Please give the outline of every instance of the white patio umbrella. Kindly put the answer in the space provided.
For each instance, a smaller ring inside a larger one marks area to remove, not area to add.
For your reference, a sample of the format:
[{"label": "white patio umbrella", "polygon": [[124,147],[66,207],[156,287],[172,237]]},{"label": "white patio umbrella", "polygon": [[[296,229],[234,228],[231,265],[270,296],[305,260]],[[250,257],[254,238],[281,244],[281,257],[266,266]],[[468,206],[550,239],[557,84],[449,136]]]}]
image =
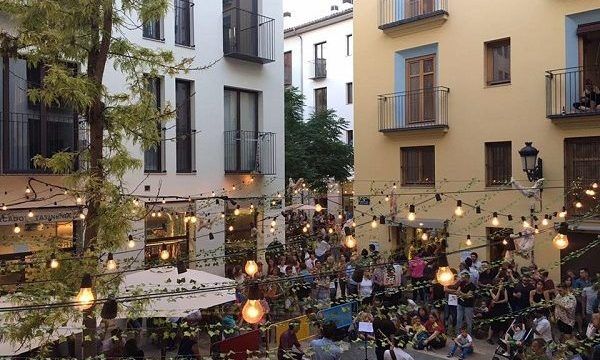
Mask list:
[{"label": "white patio umbrella", "polygon": [[315,210],[315,206],[314,205],[300,204],[295,204],[293,205],[285,206],[284,211],[306,210],[305,211]]},{"label": "white patio umbrella", "polygon": [[[233,280],[198,270],[188,269],[185,273],[179,274],[176,267],[164,267],[135,272],[125,275],[116,298],[137,295],[152,297],[144,307],[140,317],[185,317],[194,312],[236,300],[235,293],[235,281]],[[120,317],[127,317],[126,311],[121,311]]]}]

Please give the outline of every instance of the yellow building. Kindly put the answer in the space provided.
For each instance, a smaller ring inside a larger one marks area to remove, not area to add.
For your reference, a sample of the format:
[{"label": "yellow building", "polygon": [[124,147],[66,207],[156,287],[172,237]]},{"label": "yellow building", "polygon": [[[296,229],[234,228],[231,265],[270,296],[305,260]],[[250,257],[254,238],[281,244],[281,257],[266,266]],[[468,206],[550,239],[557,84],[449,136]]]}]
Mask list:
[{"label": "yellow building", "polygon": [[[569,268],[577,269],[584,264],[600,272],[599,247],[561,265],[555,263],[572,250],[588,245],[600,233],[600,223],[577,215],[599,213],[594,197],[589,195],[593,183],[600,180],[600,107],[599,89],[600,81],[600,1],[593,0],[356,0],[354,8],[355,148],[355,185],[357,224],[374,224],[356,227],[360,246],[376,241],[383,250],[401,249],[407,253],[411,245],[419,247],[447,235],[450,265],[456,266],[460,255],[465,256],[473,247],[481,259],[500,260],[504,257],[509,233],[524,232],[523,219],[540,230],[534,241],[534,260],[541,267],[548,268],[555,279]],[[510,187],[511,176],[524,187],[533,186],[523,168],[518,151],[531,141],[543,160],[544,189],[539,202]],[[554,226],[563,221],[559,216],[563,206],[567,208],[569,246],[560,252],[553,246]],[[415,221],[407,220],[410,205],[415,205]],[[458,200],[462,201],[463,216],[454,215]],[[515,255],[518,262],[524,264],[531,261]],[[550,218],[548,226],[541,224],[546,214]],[[573,206],[579,199],[582,208]]]}]

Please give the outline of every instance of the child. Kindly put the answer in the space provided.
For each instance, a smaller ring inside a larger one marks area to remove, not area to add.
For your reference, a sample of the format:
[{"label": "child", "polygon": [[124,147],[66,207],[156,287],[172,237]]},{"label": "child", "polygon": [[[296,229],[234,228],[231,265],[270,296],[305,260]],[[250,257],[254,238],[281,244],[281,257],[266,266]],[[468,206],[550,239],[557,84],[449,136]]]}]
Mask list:
[{"label": "child", "polygon": [[[501,346],[506,350],[504,354],[506,356],[510,356],[512,352],[512,347],[518,347],[522,346],[523,341],[526,335],[526,331],[524,323],[519,323],[515,322],[509,329],[509,331],[507,331],[503,340],[501,340]],[[512,335],[509,334],[512,333]]]},{"label": "child", "polygon": [[454,339],[454,343],[447,357],[449,358],[453,357],[457,349],[461,349],[461,354],[459,355],[459,359],[463,359],[469,354],[473,353],[473,342],[472,337],[468,334],[466,325],[461,328],[460,334]]}]

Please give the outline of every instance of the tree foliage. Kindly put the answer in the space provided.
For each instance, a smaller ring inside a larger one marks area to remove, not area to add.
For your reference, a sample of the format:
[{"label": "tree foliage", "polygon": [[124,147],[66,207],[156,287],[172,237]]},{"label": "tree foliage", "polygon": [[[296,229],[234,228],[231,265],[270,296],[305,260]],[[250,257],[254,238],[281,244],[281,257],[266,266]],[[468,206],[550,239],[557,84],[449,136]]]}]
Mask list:
[{"label": "tree foliage", "polygon": [[[141,161],[131,156],[126,147],[126,143],[133,143],[144,149],[152,148],[161,140],[157,124],[172,119],[175,110],[168,104],[158,111],[148,85],[148,78],[163,75],[169,76],[192,70],[203,70],[208,66],[192,68],[193,58],[176,59],[170,50],[150,49],[137,45],[127,38],[128,31],[141,31],[141,23],[164,16],[173,2],[166,0],[46,0],[41,1],[19,0],[0,0],[0,10],[10,22],[11,27],[0,31],[0,47],[4,56],[21,57],[27,60],[29,66],[44,66],[45,72],[43,83],[28,92],[30,100],[46,106],[56,105],[67,106],[79,115],[79,120],[89,137],[88,147],[56,153],[50,158],[36,157],[35,164],[52,172],[65,175],[65,185],[72,196],[81,196],[87,209],[83,238],[76,253],[60,252],[56,241],[38,245],[45,247],[38,255],[39,259],[28,270],[29,284],[20,285],[13,300],[24,304],[42,304],[72,301],[80,286],[82,275],[88,273],[94,277],[94,290],[99,298],[107,297],[118,288],[120,275],[103,276],[104,268],[98,261],[104,253],[125,247],[132,220],[140,220],[144,215],[123,185],[125,174],[141,167]],[[26,343],[41,334],[49,335],[68,320],[81,321],[81,313],[71,306],[6,313],[5,318],[11,325],[3,328],[0,333],[5,339]],[[105,73],[109,66],[118,72],[123,80],[119,90],[110,90],[105,84]],[[60,268],[48,272],[44,260],[52,253],[56,253],[62,262]],[[68,64],[76,64],[81,68],[75,75]],[[73,166],[77,160],[79,167]]]},{"label": "tree foliage", "polygon": [[336,114],[334,110],[330,110],[312,113],[307,121],[303,120],[304,96],[295,88],[285,89],[285,144],[286,178],[298,179],[303,178],[309,187],[318,191],[326,191],[327,183],[332,179],[339,182],[346,181],[351,174],[353,163],[353,148],[340,139],[348,125],[347,121]]}]

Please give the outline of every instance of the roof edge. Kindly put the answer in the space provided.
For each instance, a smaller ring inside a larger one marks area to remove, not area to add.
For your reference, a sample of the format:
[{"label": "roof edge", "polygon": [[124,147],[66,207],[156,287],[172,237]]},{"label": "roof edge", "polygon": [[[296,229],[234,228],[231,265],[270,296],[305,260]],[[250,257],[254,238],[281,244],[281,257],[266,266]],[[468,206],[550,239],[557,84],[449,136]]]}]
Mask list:
[{"label": "roof edge", "polygon": [[345,10],[308,22],[289,28],[284,30],[284,38],[286,38],[294,36],[321,28],[344,21],[353,18],[353,7]]}]

